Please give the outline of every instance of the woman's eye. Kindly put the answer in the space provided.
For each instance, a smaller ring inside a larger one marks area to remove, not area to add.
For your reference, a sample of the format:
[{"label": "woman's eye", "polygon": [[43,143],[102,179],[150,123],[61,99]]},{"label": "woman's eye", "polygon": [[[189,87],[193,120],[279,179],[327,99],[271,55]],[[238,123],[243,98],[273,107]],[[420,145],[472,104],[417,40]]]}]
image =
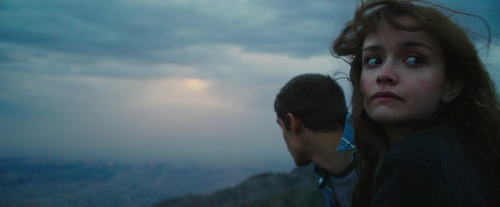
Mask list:
[{"label": "woman's eye", "polygon": [[382,60],[380,58],[372,57],[371,58],[367,58],[365,62],[366,62],[366,65],[373,66],[377,65],[382,64]]},{"label": "woman's eye", "polygon": [[406,63],[408,63],[412,65],[418,65],[423,63],[423,61],[424,63],[423,58],[416,56],[411,56],[407,58],[403,61]]}]

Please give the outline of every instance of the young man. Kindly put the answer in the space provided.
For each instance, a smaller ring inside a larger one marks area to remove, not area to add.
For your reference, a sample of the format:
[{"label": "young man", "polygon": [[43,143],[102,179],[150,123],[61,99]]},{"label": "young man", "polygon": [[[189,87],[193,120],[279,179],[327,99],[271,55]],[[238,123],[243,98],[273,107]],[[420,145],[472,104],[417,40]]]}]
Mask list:
[{"label": "young man", "polygon": [[274,105],[277,116],[277,121],[283,131],[283,135],[288,148],[297,166],[306,166],[312,162],[316,164],[314,172],[320,176],[319,188],[325,197],[326,207],[350,206],[352,190],[357,181],[357,175],[352,162],[352,154],[355,150],[352,141],[353,132],[348,113],[343,92],[340,86],[331,77],[318,74],[305,74],[294,77],[286,84],[277,95]]}]

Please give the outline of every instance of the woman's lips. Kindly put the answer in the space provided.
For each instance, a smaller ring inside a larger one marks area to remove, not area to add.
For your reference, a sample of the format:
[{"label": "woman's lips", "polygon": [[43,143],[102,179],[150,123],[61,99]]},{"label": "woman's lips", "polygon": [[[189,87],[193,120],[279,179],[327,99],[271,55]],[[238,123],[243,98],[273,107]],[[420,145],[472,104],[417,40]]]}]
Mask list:
[{"label": "woman's lips", "polygon": [[379,92],[375,93],[372,97],[372,100],[377,100],[381,102],[390,102],[396,100],[401,100],[401,98],[395,94],[391,92],[387,91],[383,92]]}]

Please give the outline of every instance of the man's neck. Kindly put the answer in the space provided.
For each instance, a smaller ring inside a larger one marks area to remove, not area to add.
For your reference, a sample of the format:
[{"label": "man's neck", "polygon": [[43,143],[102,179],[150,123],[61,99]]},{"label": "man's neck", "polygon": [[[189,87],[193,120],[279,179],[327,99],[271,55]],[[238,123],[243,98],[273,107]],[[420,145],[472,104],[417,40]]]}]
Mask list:
[{"label": "man's neck", "polygon": [[343,129],[340,129],[329,132],[318,132],[311,134],[308,140],[310,140],[310,146],[309,150],[311,154],[311,159],[321,168],[325,170],[331,174],[337,175],[343,172],[349,165],[352,161],[351,157],[354,150],[350,150],[346,151],[338,152],[337,149],[340,143],[343,133]]}]

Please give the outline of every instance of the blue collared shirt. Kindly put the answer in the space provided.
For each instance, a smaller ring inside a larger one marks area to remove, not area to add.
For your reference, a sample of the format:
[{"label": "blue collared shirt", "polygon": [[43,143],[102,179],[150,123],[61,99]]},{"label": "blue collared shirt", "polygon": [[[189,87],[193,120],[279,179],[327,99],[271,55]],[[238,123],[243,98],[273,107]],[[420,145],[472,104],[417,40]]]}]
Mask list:
[{"label": "blue collared shirt", "polygon": [[325,170],[317,166],[315,166],[314,172],[320,176],[318,187],[324,196],[326,207],[349,207],[351,202],[351,196],[355,185],[358,179],[358,177],[353,163],[351,163],[341,174],[337,175],[331,175]]},{"label": "blue collared shirt", "polygon": [[345,151],[353,149],[355,149],[353,138],[354,132],[351,121],[351,115],[349,114],[347,114],[345,121],[343,136],[342,135],[341,141],[338,148],[337,147],[337,151]]}]

